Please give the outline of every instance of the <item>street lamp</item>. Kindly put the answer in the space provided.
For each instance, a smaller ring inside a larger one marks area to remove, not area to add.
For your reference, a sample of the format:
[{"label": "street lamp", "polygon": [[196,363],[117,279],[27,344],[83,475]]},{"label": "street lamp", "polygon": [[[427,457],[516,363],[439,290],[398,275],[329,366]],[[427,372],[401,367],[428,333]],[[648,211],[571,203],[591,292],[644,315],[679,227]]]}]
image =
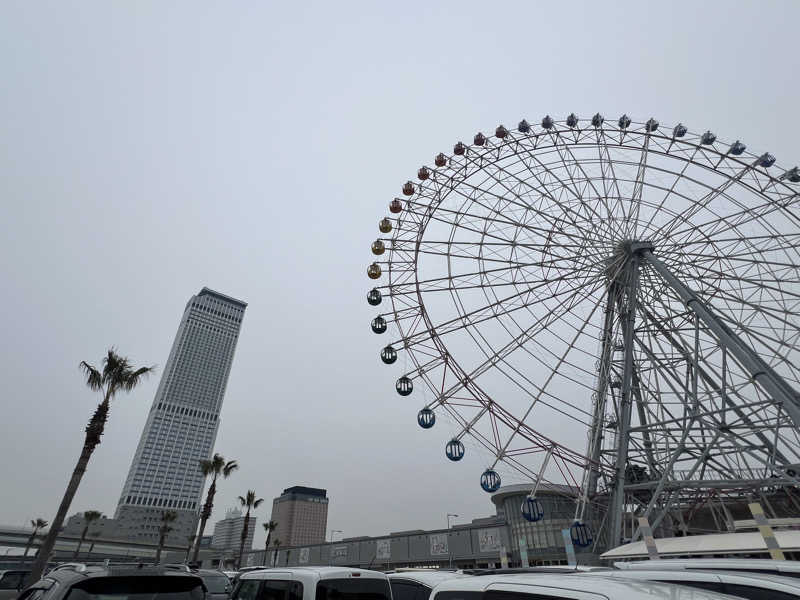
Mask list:
[{"label": "street lamp", "polygon": [[450,548],[449,532],[451,528],[450,521],[451,517],[454,518],[459,518],[459,514],[447,513],[447,518],[448,540],[449,566],[451,569],[453,566],[453,561],[452,552]]},{"label": "street lamp", "polygon": [[342,530],[338,530],[332,529],[331,531],[330,538],[331,544],[333,541],[334,535],[335,533],[339,533],[342,534],[343,532]]}]

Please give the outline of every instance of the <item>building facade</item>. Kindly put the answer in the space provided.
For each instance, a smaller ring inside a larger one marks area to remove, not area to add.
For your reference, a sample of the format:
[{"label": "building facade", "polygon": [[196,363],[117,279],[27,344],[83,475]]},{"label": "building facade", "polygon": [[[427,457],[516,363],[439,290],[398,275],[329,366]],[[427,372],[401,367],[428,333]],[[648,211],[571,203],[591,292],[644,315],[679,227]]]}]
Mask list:
[{"label": "building facade", "polygon": [[122,535],[130,540],[157,541],[163,511],[174,511],[178,515],[167,538],[174,543],[184,543],[196,530],[204,482],[199,466],[200,461],[211,457],[218,429],[221,408],[245,309],[245,303],[204,287],[186,306],[143,431],[121,494],[115,515]]},{"label": "building facade", "polygon": [[[211,543],[211,548],[221,552],[227,556],[233,556],[238,555],[245,518],[241,510],[237,509],[229,509],[226,513],[226,517],[215,523]],[[252,544],[257,520],[255,516],[251,513],[248,523],[248,531],[245,538],[244,551],[249,552],[252,548]]]},{"label": "building facade", "polygon": [[295,486],[284,490],[281,496],[273,500],[271,520],[276,522],[277,526],[273,534],[273,538],[280,540],[282,546],[296,546],[312,544],[319,544],[325,541],[327,524],[328,500],[324,489]]},{"label": "building facade", "polygon": [[[536,494],[544,513],[539,521],[531,522],[523,517],[521,509],[531,490],[531,485],[506,485],[490,496],[495,508],[495,515],[472,520],[469,524],[455,524],[449,529],[401,531],[374,537],[347,538],[335,542],[311,544],[282,544],[278,551],[265,557],[263,550],[255,550],[243,559],[242,564],[248,566],[275,563],[275,566],[312,566],[329,565],[381,569],[412,567],[423,568],[492,568],[568,564],[568,556],[562,531],[571,527],[574,519],[576,489],[565,486],[542,484]],[[605,548],[593,544],[587,547],[573,547],[579,564],[598,564],[600,554]],[[591,532],[597,532],[599,524],[588,515],[585,521]],[[209,565],[219,558],[211,554]]]}]

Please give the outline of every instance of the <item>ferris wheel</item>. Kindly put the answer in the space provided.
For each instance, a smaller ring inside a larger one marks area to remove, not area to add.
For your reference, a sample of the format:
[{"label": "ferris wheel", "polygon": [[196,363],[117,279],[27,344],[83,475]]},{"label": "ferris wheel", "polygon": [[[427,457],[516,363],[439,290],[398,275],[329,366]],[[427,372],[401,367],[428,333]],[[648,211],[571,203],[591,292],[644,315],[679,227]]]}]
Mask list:
[{"label": "ferris wheel", "polygon": [[396,393],[414,403],[420,427],[432,430],[443,416],[450,431],[442,439],[444,456],[453,462],[463,459],[468,445],[487,462],[476,480],[487,493],[499,489],[504,474],[531,482],[531,493],[519,509],[530,522],[544,518],[536,490],[545,483],[556,483],[576,500],[573,542],[586,547],[597,537],[586,524],[590,513],[610,546],[638,533],[623,515],[644,515],[654,525],[683,519],[689,508],[712,499],[751,497],[797,486],[800,468],[800,262],[800,168],[780,169],[770,153],[752,152],[741,141],[723,142],[710,131],[694,135],[682,124],[667,128],[653,119],[638,123],[625,116],[608,122],[599,113],[584,121],[571,113],[564,121],[545,116],[538,127],[521,120],[516,128],[497,127],[493,136],[477,133],[470,144],[457,142],[449,155],[438,153],[390,203],[371,248],[375,258],[366,273],[377,284],[367,295],[368,304],[382,311],[370,323],[373,333],[389,337],[379,353],[382,363],[406,365],[395,384]]}]

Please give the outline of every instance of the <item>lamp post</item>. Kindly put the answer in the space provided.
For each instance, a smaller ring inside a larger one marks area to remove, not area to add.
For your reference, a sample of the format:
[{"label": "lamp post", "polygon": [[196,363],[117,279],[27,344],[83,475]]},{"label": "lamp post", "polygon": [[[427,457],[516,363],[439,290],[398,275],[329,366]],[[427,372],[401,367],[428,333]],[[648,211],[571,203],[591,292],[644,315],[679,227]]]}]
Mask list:
[{"label": "lamp post", "polygon": [[452,552],[450,548],[449,532],[451,528],[450,521],[451,517],[454,518],[459,518],[459,514],[447,513],[447,519],[448,541],[449,567],[452,568],[453,566],[453,561]]}]

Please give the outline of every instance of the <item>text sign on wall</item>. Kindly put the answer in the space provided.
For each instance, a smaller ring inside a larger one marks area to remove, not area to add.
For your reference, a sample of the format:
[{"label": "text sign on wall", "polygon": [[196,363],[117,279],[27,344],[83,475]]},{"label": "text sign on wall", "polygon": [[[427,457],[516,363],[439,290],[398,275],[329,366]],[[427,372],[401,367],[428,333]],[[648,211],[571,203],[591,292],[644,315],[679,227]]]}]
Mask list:
[{"label": "text sign on wall", "polygon": [[310,554],[310,548],[301,548],[299,554],[299,563],[302,564],[306,564],[309,562]]},{"label": "text sign on wall", "polygon": [[448,538],[447,534],[432,534],[429,536],[430,546],[430,553],[432,556],[449,555]]},{"label": "text sign on wall", "polygon": [[341,546],[336,546],[332,548],[331,552],[331,556],[333,560],[342,559],[346,559],[347,555],[347,548],[346,544]]},{"label": "text sign on wall", "polygon": [[489,529],[484,529],[478,530],[478,540],[480,553],[497,553],[501,548],[502,544],[500,538],[499,530],[496,528],[491,528]]},{"label": "text sign on wall", "polygon": [[386,560],[390,559],[391,553],[391,539],[382,539],[376,541],[376,560]]}]

